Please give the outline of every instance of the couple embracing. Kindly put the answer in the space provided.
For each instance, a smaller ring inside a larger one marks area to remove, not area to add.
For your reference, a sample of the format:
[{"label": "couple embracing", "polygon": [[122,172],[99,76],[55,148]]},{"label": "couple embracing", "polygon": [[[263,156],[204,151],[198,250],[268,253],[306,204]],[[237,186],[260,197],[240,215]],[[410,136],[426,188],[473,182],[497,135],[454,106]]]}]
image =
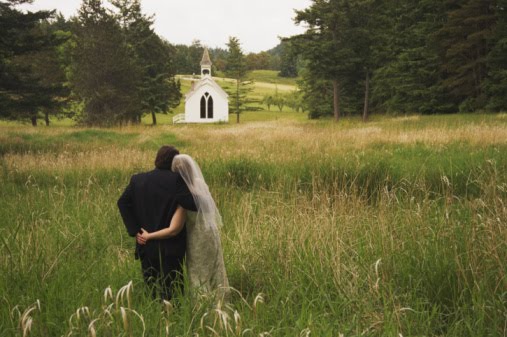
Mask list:
[{"label": "couple embracing", "polygon": [[190,287],[224,296],[228,291],[228,283],[223,258],[219,232],[219,228],[222,224],[221,217],[198,165],[189,155],[181,154],[173,146],[162,146],[157,153],[154,170],[132,176],[129,184],[118,201],[118,207],[129,235],[136,238],[136,249],[135,256],[140,259],[145,283],[150,286],[155,297],[158,288],[162,298],[168,300],[172,298],[175,289],[183,284],[181,277],[184,263],[186,264]]}]

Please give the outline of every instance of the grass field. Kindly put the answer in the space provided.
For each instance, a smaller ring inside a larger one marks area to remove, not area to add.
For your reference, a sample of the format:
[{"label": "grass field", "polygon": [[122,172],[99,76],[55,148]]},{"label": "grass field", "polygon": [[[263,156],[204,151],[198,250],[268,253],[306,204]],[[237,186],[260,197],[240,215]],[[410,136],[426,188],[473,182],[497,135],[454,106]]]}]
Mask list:
[{"label": "grass field", "polygon": [[[0,336],[427,336],[507,336],[507,114],[473,115],[374,117],[367,125],[354,118],[346,118],[337,124],[329,120],[309,121],[304,114],[265,112],[244,114],[243,124],[138,126],[108,129],[87,129],[65,126],[44,128],[10,124],[0,126]],[[126,234],[115,203],[133,173],[151,169],[156,150],[162,144],[174,144],[197,159],[225,220],[222,234],[225,261],[233,293],[230,303],[217,306],[205,297],[182,296],[169,305],[151,301],[145,291],[138,263],[133,257],[134,241]]]},{"label": "grass field", "polygon": [[[254,70],[249,72],[249,77],[256,82],[261,82],[273,84],[286,85],[296,86],[297,78],[286,78],[278,76],[278,71],[270,70]],[[223,73],[219,72],[213,75],[222,78],[226,76]]]}]

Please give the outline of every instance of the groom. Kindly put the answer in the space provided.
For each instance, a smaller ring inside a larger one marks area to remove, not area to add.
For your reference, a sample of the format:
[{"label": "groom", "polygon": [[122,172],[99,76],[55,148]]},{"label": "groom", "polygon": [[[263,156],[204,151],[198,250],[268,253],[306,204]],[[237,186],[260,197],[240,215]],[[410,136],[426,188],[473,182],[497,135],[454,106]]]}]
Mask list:
[{"label": "groom", "polygon": [[[192,211],[196,211],[196,206],[191,193],[180,175],[171,171],[172,159],[180,152],[172,146],[163,146],[158,150],[155,162],[155,169],[149,172],[137,174],[132,176],[129,184],[119,199],[117,204],[128,233],[131,237],[136,237],[140,232],[142,228],[149,232],[153,232],[168,227],[178,205]],[[184,227],[181,232],[175,236],[167,239],[151,240],[142,245],[139,236],[137,240],[135,256],[141,260],[141,265],[145,283],[153,289],[155,297],[155,286],[160,285],[162,292],[162,299],[171,300],[173,284],[182,272],[182,265],[186,249],[186,231]]]}]

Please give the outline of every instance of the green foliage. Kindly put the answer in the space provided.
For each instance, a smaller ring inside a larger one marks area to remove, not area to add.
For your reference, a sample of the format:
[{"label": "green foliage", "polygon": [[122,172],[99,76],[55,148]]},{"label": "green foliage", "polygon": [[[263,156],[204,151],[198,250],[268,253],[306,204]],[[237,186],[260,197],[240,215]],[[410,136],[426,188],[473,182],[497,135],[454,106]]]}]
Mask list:
[{"label": "green foliage", "polygon": [[170,44],[162,40],[152,29],[153,18],[142,14],[140,0],[116,0],[110,2],[118,10],[114,12],[105,9],[100,1],[90,0],[83,3],[73,28],[73,43],[69,45],[71,57],[70,68],[68,76],[74,92],[84,104],[83,114],[79,116],[83,123],[94,125],[107,125],[127,123],[140,123],[143,115],[152,114],[152,124],[156,124],[156,113],[164,114],[178,106],[181,98],[180,85],[175,79],[175,67],[173,63],[175,56],[175,50]]},{"label": "green foliage", "polygon": [[225,72],[225,75],[235,80],[236,84],[233,92],[230,92],[229,104],[232,112],[236,113],[238,124],[240,121],[240,113],[249,109],[248,104],[253,102],[248,97],[248,93],[252,90],[250,86],[252,82],[246,80],[248,72],[245,57],[240,45],[239,39],[235,37],[230,37],[227,45],[228,47],[228,54]]},{"label": "green foliage", "polygon": [[487,100],[483,92],[483,87],[487,74],[487,55],[491,50],[493,38],[493,28],[496,23],[494,8],[496,0],[469,0],[463,2],[456,8],[449,9],[447,13],[447,20],[437,34],[440,47],[445,51],[441,66],[446,71],[446,75],[442,82],[443,87],[448,91],[450,96],[456,104],[462,104],[466,101],[473,111],[484,108]]},{"label": "green foliage", "polygon": [[[316,1],[306,10],[298,11],[295,19],[297,23],[306,22],[309,27],[304,34],[291,38],[292,43],[305,60],[304,65],[307,68],[302,80],[307,82],[302,88],[307,99],[315,93],[323,90],[324,85],[332,85],[332,110],[320,111],[327,102],[322,102],[309,110],[310,116],[315,117],[332,112],[336,121],[340,118],[344,105],[357,105],[357,98],[355,94],[358,82],[365,77],[369,78],[373,61],[368,58],[374,39],[368,38],[367,30],[370,23],[364,22],[365,12],[373,15],[375,11],[369,1],[356,2],[350,6],[348,1],[342,0],[327,1]],[[311,107],[322,98],[322,93],[319,98],[312,99]],[[365,90],[365,102],[369,101],[368,90]],[[367,17],[369,21],[375,21],[375,17]],[[348,99],[343,100],[343,96],[348,94]]]},{"label": "green foliage", "polygon": [[104,8],[100,0],[84,0],[79,11],[74,27],[75,45],[72,51],[72,66],[70,76],[70,82],[75,93],[84,103],[84,114],[80,116],[82,122],[89,125],[111,125],[119,123],[138,122],[142,111],[142,102],[138,88],[142,85],[142,69],[135,59],[135,52],[126,42],[122,28],[116,18]]},{"label": "green foliage", "polygon": [[156,117],[156,113],[167,113],[179,105],[181,96],[180,87],[179,82],[175,80],[175,69],[172,61],[175,55],[175,50],[170,44],[164,41],[155,33],[151,27],[154,22],[153,18],[143,15],[141,11],[141,5],[139,0],[116,0],[111,3],[118,8],[119,12],[118,19],[121,23],[127,44],[133,49],[135,61],[142,72],[142,79],[138,89],[142,107],[142,114],[152,114],[153,125],[157,124]]},{"label": "green foliage", "polygon": [[[177,74],[187,74],[191,75],[196,74],[200,74],[200,62],[203,54],[204,48],[199,40],[194,40],[190,46],[182,45],[175,45],[174,67]],[[216,62],[214,58],[212,59]]]},{"label": "green foliage", "polygon": [[299,59],[294,47],[292,46],[290,41],[286,40],[281,42],[280,67],[279,77],[285,77],[294,78],[298,76],[298,59]]},{"label": "green foliage", "polygon": [[289,107],[292,111],[297,112],[303,109],[303,97],[301,91],[294,91],[287,93],[281,93],[277,90],[275,90],[274,94],[268,94],[263,97],[262,103],[268,107],[268,111],[272,105],[276,106],[281,113],[285,106]]},{"label": "green foliage", "polygon": [[[342,110],[355,114],[363,113],[366,117],[371,106],[372,111],[395,113],[420,113],[424,114],[479,111],[485,108],[498,112],[504,109],[504,70],[504,41],[506,34],[504,26],[505,7],[504,0],[477,0],[449,1],[427,0],[392,1],[386,2],[372,0],[348,1],[341,0],[323,1],[314,0],[309,8],[297,12],[295,21],[309,24],[306,33],[290,39],[304,59],[305,70],[302,87],[311,117],[334,114],[337,119]],[[332,89],[332,95],[324,94]]]},{"label": "green foliage", "polygon": [[332,85],[330,81],[322,79],[312,75],[307,69],[303,69],[301,76],[303,77],[300,83],[301,90],[303,94],[303,100],[305,108],[308,113],[309,118],[314,119],[330,115],[330,112],[333,111],[333,96]]},{"label": "green foliage", "polygon": [[264,52],[256,53],[250,53],[245,57],[245,61],[247,65],[248,70],[261,70],[270,69],[270,64],[271,64],[270,60],[271,56],[268,52],[262,51]]},{"label": "green foliage", "polygon": [[31,120],[33,126],[37,125],[37,119],[42,109],[47,112],[56,108],[61,97],[67,94],[63,87],[62,73],[59,65],[55,63],[55,48],[60,42],[53,34],[47,21],[54,13],[47,11],[41,11],[24,13],[15,8],[16,4],[24,3],[29,1],[1,1],[0,6],[0,25],[2,32],[2,37],[0,41],[0,107],[0,118],[14,120]]},{"label": "green foliage", "polygon": [[489,54],[487,62],[488,64],[488,77],[485,81],[485,91],[489,99],[489,101],[486,108],[491,111],[507,111],[507,95],[504,94],[507,92],[507,60],[505,56],[507,53],[507,1],[503,0],[499,0],[495,10],[496,11],[497,23],[494,32],[496,43]]}]

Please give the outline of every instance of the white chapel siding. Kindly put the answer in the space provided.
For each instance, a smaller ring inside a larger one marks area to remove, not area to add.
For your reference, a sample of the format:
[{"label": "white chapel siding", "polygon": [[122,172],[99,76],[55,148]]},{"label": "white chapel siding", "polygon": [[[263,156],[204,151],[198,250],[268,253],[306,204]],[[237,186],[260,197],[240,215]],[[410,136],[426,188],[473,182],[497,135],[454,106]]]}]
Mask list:
[{"label": "white chapel siding", "polygon": [[[228,122],[229,115],[228,96],[226,92],[215,82],[211,76],[211,59],[210,61],[208,50],[205,48],[203,55],[200,65],[201,65],[201,79],[193,84],[191,90],[186,94],[185,103],[185,123],[205,123]],[[208,110],[211,109],[211,104],[206,104],[204,117],[201,116],[201,100],[204,96],[207,103],[212,101],[212,107],[213,113],[211,117]]]},{"label": "white chapel siding", "polygon": [[[227,94],[209,77],[201,80],[195,84],[195,89],[188,94],[187,95],[185,105],[185,122],[190,123],[205,123],[228,122],[229,113],[228,100]],[[207,93],[213,98],[213,118],[208,118],[208,116],[201,118],[201,98]]]}]

